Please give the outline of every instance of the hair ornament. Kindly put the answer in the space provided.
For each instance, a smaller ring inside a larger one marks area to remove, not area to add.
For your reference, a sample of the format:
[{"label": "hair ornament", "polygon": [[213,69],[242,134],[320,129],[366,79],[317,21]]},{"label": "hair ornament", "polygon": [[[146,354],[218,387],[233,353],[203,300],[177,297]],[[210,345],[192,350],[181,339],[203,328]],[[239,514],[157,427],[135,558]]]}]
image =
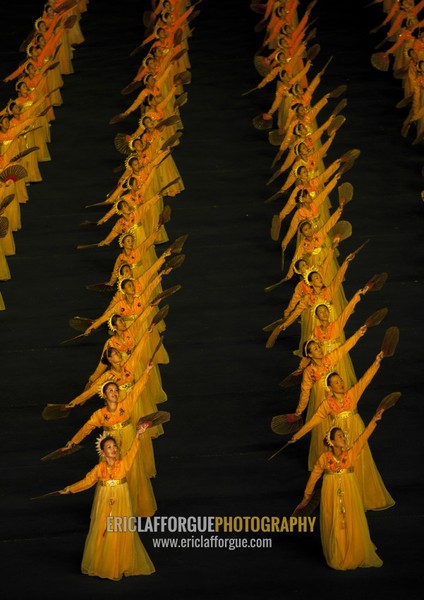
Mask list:
[{"label": "hair ornament", "polygon": [[134,238],[136,228],[134,224],[119,236],[118,241],[120,247],[123,248],[124,244],[124,239],[128,236],[130,236]]},{"label": "hair ornament", "polygon": [[103,451],[101,447],[101,445],[102,441],[106,438],[112,438],[116,441],[115,442],[119,449],[119,445],[117,439],[112,435],[108,432],[105,431],[97,438],[95,444],[96,450],[99,456],[103,458]]},{"label": "hair ornament", "polygon": [[323,305],[324,306],[328,309],[329,312],[331,312],[333,307],[332,304],[324,299],[320,298],[311,308],[311,314],[314,316],[318,307]]},{"label": "hair ornament", "polygon": [[131,160],[135,158],[138,159],[137,155],[133,153],[129,155],[128,155],[124,162],[126,169],[131,169],[131,165],[130,164]]},{"label": "hair ornament", "polygon": [[108,327],[109,331],[113,333],[114,332],[116,331],[116,327],[117,326],[113,325],[113,317],[116,316],[116,313],[113,313],[109,318],[107,322]]},{"label": "hair ornament", "polygon": [[318,272],[317,269],[316,265],[311,266],[313,267],[307,267],[303,273],[302,276],[304,280],[307,285],[310,285],[309,277],[312,273],[317,272]]},{"label": "hair ornament", "polygon": [[39,25],[42,24],[42,23],[46,25],[45,20],[41,17],[37,19],[36,20],[34,23],[34,28],[38,31],[40,31]]},{"label": "hair ornament", "polygon": [[338,427],[334,426],[327,431],[327,432],[325,436],[325,442],[328,447],[333,447],[334,445],[333,441],[331,439],[331,434],[334,429],[339,429]]},{"label": "hair ornament", "polygon": [[125,278],[121,278],[118,282],[118,290],[122,293],[124,294],[125,292],[123,288],[122,287],[123,282],[132,281],[134,282],[134,278],[132,277],[123,277]]},{"label": "hair ornament", "polygon": [[107,381],[102,383],[99,387],[97,392],[100,398],[105,399],[105,395],[104,391],[107,385],[111,384],[112,383],[118,386],[119,387],[117,383],[113,380],[109,380]]}]

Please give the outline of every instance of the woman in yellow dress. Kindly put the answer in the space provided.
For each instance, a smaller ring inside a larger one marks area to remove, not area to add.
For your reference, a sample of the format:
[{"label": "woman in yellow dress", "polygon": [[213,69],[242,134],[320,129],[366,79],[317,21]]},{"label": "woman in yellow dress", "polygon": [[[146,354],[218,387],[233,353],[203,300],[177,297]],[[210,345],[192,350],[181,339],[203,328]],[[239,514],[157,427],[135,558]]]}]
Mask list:
[{"label": "woman in yellow dress", "polygon": [[324,475],[321,493],[320,512],[320,529],[323,552],[327,563],[331,568],[338,570],[350,570],[358,568],[380,567],[383,563],[376,553],[376,548],[371,539],[360,492],[355,474],[357,462],[366,443],[382,416],[383,410],[378,410],[367,427],[349,448],[343,429],[332,426],[325,436],[325,443],[328,448],[317,461],[306,485],[303,502],[296,508],[301,509],[309,503],[315,486],[322,474]]},{"label": "woman in yellow dress", "polygon": [[134,516],[128,485],[126,478],[139,449],[140,445],[140,439],[147,426],[143,425],[139,428],[129,451],[120,460],[118,447],[114,437],[109,435],[103,436],[99,443],[99,453],[103,460],[98,464],[81,480],[60,490],[59,494],[72,494],[80,492],[97,484],[91,512],[90,527],[86,540],[82,560],[81,569],[83,574],[119,581],[123,576],[148,575],[154,573],[155,569],[141,541],[137,531],[109,531],[107,517],[111,516],[130,517]]}]

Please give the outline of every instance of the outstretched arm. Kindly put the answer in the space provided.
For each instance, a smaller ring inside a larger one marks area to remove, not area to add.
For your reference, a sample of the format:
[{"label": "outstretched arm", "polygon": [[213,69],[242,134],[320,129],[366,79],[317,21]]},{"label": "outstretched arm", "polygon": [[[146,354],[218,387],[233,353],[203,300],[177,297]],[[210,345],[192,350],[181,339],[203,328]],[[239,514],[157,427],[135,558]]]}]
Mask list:
[{"label": "outstretched arm", "polygon": [[352,399],[353,408],[355,408],[365,390],[371,382],[374,377],[379,369],[384,356],[382,352],[380,352],[371,366],[365,373],[358,381],[355,385],[350,388],[349,393]]},{"label": "outstretched arm", "polygon": [[99,411],[94,412],[89,419],[71,439],[66,445],[63,449],[68,449],[78,444],[94,430],[102,426],[102,421],[98,413]]},{"label": "outstretched arm", "polygon": [[80,492],[85,490],[91,487],[100,480],[100,469],[98,464],[85,476],[85,478],[73,484],[66,487],[62,490],[60,490],[59,494],[72,494]]},{"label": "outstretched arm", "polygon": [[361,434],[354,442],[349,452],[351,462],[354,463],[357,457],[358,457],[369,438],[375,430],[378,421],[381,420],[384,410],[380,408],[373,417],[370,422],[365,429]]}]

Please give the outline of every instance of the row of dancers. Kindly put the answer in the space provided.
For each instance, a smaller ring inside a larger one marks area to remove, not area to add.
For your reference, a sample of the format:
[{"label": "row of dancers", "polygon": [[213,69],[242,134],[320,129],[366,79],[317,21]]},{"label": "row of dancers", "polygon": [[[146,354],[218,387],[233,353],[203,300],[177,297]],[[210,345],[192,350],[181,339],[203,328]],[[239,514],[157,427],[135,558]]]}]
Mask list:
[{"label": "row of dancers", "polygon": [[[277,167],[268,184],[283,175],[286,181],[267,201],[285,200],[280,212],[273,217],[270,230],[272,240],[279,241],[283,220],[293,213],[281,243],[283,279],[267,288],[267,293],[296,276],[298,280],[290,296],[285,294],[285,308],[281,317],[263,328],[269,335],[265,347],[272,348],[283,331],[300,321],[300,343],[293,353],[300,358],[299,367],[280,383],[285,389],[301,386],[295,411],[272,417],[271,426],[273,433],[291,436],[284,448],[311,433],[308,462],[309,476],[302,501],[293,514],[311,514],[319,501],[321,541],[326,562],[332,569],[345,570],[361,567],[379,567],[383,564],[371,540],[365,511],[389,509],[395,502],[385,486],[372,456],[368,441],[384,411],[395,404],[401,393],[395,392],[383,399],[366,428],[358,411],[358,402],[379,371],[383,359],[394,354],[399,336],[398,327],[387,328],[381,347],[366,372],[357,379],[349,353],[363,339],[370,327],[380,324],[388,311],[384,308],[371,315],[353,335],[345,336],[345,327],[349,318],[367,293],[381,290],[387,278],[387,272],[369,277],[349,301],[345,296],[343,282],[349,267],[363,245],[340,261],[342,242],[353,234],[351,224],[340,219],[353,195],[353,186],[341,179],[354,164],[361,151],[353,148],[328,165],[324,164],[327,153],[345,119],[341,113],[347,104],[343,98],[326,118],[321,112],[333,98],[339,98],[347,88],[341,86],[317,99],[317,93],[327,65],[311,78],[312,64],[322,48],[310,44],[316,35],[310,27],[310,15],[319,9],[313,1],[304,7],[296,0],[271,0],[263,4],[252,3],[251,7],[262,15],[260,30],[265,32],[261,50],[255,58],[255,65],[262,79],[256,89],[260,89],[275,81],[275,92],[272,106],[252,120],[257,130],[268,131],[268,142],[279,148],[272,167]],[[338,207],[332,209],[337,186]],[[324,474],[321,491],[317,486]]]},{"label": "row of dancers", "polygon": [[191,21],[197,14],[195,7],[185,0],[153,2],[152,9],[143,13],[145,28],[142,44],[131,54],[144,54],[138,72],[122,93],[127,96],[137,90],[137,98],[125,112],[111,118],[111,125],[120,122],[134,113],[135,129],[130,133],[115,133],[114,143],[122,158],[121,173],[112,192],[97,205],[107,210],[94,226],[108,226],[108,233],[98,242],[77,247],[82,250],[88,247],[114,247],[117,251],[107,281],[86,287],[99,293],[98,298],[111,298],[96,319],[77,317],[70,320],[70,325],[82,332],[67,342],[86,337],[98,330],[104,333],[106,338],[99,352],[99,360],[85,383],[84,390],[65,404],[47,405],[43,411],[43,419],[53,420],[70,414],[74,409],[99,395],[104,405],[92,414],[62,447],[42,459],[46,461],[62,458],[79,450],[82,441],[95,431],[103,430],[96,443],[100,461],[83,479],[52,494],[73,494],[95,486],[90,528],[86,539],[81,566],[82,573],[118,581],[124,576],[152,574],[155,569],[137,531],[106,531],[106,517],[151,517],[157,512],[157,505],[152,483],[157,474],[154,443],[163,433],[170,414],[159,406],[168,399],[162,384],[160,368],[170,360],[162,340],[169,307],[164,301],[180,289],[180,284],[165,288],[166,276],[183,264],[185,256],[182,252],[187,234],[170,242],[166,228],[172,212],[169,202],[183,192],[184,185],[172,154],[173,149],[179,145],[183,129],[180,109],[187,100],[186,86],[190,81],[190,63],[188,53],[188,41],[191,34]]},{"label": "row of dancers", "polygon": [[[13,84],[14,90],[9,100],[0,112],[0,282],[12,279],[7,257],[16,255],[14,234],[22,228],[21,207],[29,200],[29,185],[43,181],[38,163],[49,162],[51,157],[48,145],[51,141],[51,124],[56,119],[55,110],[63,104],[61,89],[65,83],[63,77],[74,73],[72,61],[75,48],[85,41],[80,26],[81,15],[87,11],[88,0],[69,1],[49,0],[44,6],[40,17],[35,20],[33,29],[21,45],[20,50],[26,57],[15,70],[4,78],[4,82]],[[0,310],[6,309],[0,293]]]},{"label": "row of dancers", "polygon": [[[371,55],[371,63],[378,70],[386,72],[391,70],[393,77],[401,82],[403,96],[396,106],[400,109],[409,109],[402,125],[401,133],[406,139],[411,131],[414,137],[413,144],[419,144],[424,138],[424,109],[423,96],[424,74],[424,2],[411,0],[392,1],[383,3],[382,10],[386,15],[382,22],[370,32],[374,34],[386,27],[386,36],[376,47],[377,52]],[[379,50],[379,48],[386,46],[385,50]],[[380,4],[380,2],[373,2],[370,4]]]}]

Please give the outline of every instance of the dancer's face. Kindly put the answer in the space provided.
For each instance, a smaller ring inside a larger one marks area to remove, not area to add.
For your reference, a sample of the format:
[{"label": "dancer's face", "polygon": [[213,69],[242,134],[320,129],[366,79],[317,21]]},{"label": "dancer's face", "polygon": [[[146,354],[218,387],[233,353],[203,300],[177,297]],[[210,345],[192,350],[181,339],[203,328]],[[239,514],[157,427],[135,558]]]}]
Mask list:
[{"label": "dancer's face", "polygon": [[321,320],[328,320],[329,316],[329,311],[327,307],[323,305],[321,306],[319,306],[316,310],[316,316]]},{"label": "dancer's face", "polygon": [[316,287],[319,287],[323,285],[323,283],[321,275],[318,273],[313,273],[310,278],[310,284]]},{"label": "dancer's face", "polygon": [[107,458],[116,459],[118,456],[118,448],[116,444],[116,443],[111,440],[108,440],[104,443],[103,448],[103,455]]},{"label": "dancer's face", "polygon": [[104,391],[106,403],[107,403],[108,407],[113,409],[115,407],[119,400],[119,389],[117,385],[113,384],[109,384]]},{"label": "dancer's face", "polygon": [[338,448],[342,448],[346,445],[346,440],[344,432],[341,430],[337,430],[334,435],[334,439],[332,440],[333,444],[334,447]]},{"label": "dancer's face", "polygon": [[308,344],[308,356],[314,359],[317,358],[322,358],[323,356],[323,352],[320,345],[315,342],[313,342]]},{"label": "dancer's face", "polygon": [[334,393],[344,393],[345,389],[345,385],[343,380],[339,375],[335,375],[330,379],[329,384],[329,386],[330,390]]}]

